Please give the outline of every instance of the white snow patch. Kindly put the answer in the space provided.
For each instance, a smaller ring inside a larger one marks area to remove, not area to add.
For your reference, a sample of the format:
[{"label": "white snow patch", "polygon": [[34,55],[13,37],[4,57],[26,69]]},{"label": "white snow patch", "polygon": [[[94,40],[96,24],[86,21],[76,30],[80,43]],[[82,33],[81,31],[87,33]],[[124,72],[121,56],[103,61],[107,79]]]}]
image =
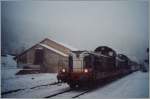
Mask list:
[{"label": "white snow patch", "polygon": [[14,56],[8,55],[6,56],[2,56],[1,59],[1,65],[3,69],[3,67],[8,68],[16,68],[17,64],[15,60],[14,59],[13,60]]},{"label": "white snow patch", "polygon": [[1,59],[1,74],[2,82],[4,78],[5,79],[14,78],[16,73],[21,69],[17,69],[17,64],[15,60],[14,59],[13,60],[14,56],[8,55],[6,56],[2,56]]}]

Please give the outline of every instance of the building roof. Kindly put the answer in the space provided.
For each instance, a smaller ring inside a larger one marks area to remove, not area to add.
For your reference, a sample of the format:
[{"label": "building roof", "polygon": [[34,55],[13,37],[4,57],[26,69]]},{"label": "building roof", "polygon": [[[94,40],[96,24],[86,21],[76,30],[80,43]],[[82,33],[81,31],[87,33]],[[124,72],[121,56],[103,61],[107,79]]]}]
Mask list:
[{"label": "building roof", "polygon": [[55,39],[50,39],[46,38],[45,40],[50,40],[58,44],[60,44],[60,45],[65,47],[71,50],[72,51],[78,51],[78,49],[73,47],[74,46],[71,46],[62,42],[54,40]]},{"label": "building roof", "polygon": [[53,40],[46,38],[45,39],[31,47],[26,50],[17,56],[13,58],[15,59],[19,56],[23,55],[25,53],[31,49],[35,47],[35,46],[40,44],[41,46],[51,50],[54,52],[59,54],[63,56],[68,56],[68,55],[61,51],[47,45],[42,43],[43,42],[47,40],[47,41],[51,41],[60,46],[68,49],[71,51],[73,51],[77,50],[77,49],[68,45],[57,41],[52,39]]},{"label": "building roof", "polygon": [[45,44],[40,43],[39,45],[41,45],[41,46],[46,48],[52,51],[61,55],[65,57],[69,56],[68,55],[62,52],[51,47]]}]

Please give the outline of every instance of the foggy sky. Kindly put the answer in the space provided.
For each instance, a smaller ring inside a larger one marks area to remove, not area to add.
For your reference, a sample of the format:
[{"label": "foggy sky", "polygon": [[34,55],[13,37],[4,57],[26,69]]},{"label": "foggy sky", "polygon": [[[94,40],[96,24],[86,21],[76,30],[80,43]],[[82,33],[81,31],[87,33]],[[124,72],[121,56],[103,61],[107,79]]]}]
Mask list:
[{"label": "foggy sky", "polygon": [[92,50],[99,46],[104,45],[111,47],[119,53],[125,54],[129,56],[134,56],[138,59],[141,60],[145,59],[146,55],[146,49],[148,46],[148,2],[144,0],[143,2],[139,1],[140,2],[136,2],[132,1],[47,1],[41,2],[43,1],[17,2],[13,1],[13,2],[8,1],[2,2],[1,8],[2,12],[1,16],[2,28],[2,48],[10,51],[14,49],[18,49],[24,46],[28,48],[45,38],[51,38],[60,42],[65,43],[79,49]]}]

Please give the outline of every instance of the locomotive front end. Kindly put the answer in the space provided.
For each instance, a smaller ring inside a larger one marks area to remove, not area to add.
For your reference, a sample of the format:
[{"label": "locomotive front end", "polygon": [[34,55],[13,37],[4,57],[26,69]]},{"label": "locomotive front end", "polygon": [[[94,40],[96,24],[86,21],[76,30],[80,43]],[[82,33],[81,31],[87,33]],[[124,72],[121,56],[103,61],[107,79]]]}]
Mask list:
[{"label": "locomotive front end", "polygon": [[85,85],[92,80],[92,69],[90,56],[89,52],[85,51],[73,51],[69,58],[69,67],[70,73],[68,78],[69,78],[68,82],[67,83],[71,86],[69,87],[74,87],[76,85],[81,86],[79,85],[83,86]]},{"label": "locomotive front end", "polygon": [[92,70],[90,62],[91,58],[90,60],[89,57],[90,59],[89,54],[87,51],[72,51],[72,52],[69,56],[68,61],[69,59],[68,63],[69,61],[68,69],[62,68],[59,73],[57,77],[60,81],[68,83],[70,86],[71,87],[75,87],[77,85],[84,85],[91,80],[92,76]]}]

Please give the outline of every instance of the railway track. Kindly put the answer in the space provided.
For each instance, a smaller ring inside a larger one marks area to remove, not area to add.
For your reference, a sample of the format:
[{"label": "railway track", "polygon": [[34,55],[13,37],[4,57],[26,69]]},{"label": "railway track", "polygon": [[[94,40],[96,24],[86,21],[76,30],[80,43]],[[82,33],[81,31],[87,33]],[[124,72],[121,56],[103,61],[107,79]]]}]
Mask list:
[{"label": "railway track", "polygon": [[87,93],[91,91],[92,90],[87,90],[85,91],[80,93],[74,96],[72,96],[72,98],[76,98]]},{"label": "railway track", "polygon": [[[59,95],[60,95],[71,92],[75,91],[74,89],[66,89],[66,90],[56,93],[53,94],[45,97],[43,98],[50,98],[55,97]],[[87,93],[91,91],[90,89],[84,91],[77,93],[79,94],[74,93],[77,95],[72,95],[71,98],[76,98]],[[71,93],[71,94],[72,94],[73,93]]]},{"label": "railway track", "polygon": [[45,97],[43,98],[49,98],[54,97],[61,94],[72,91],[74,89],[67,89],[67,90],[56,93]]},{"label": "railway track", "polygon": [[55,85],[59,84],[59,82],[52,82],[54,83],[40,85],[29,88],[19,89],[11,90],[6,92],[2,92],[1,95],[4,95],[9,94],[23,90],[29,89],[33,89],[44,86],[48,86]]},{"label": "railway track", "polygon": [[55,85],[59,84],[59,82],[53,82],[53,83],[41,85],[35,86],[30,88],[30,89],[34,89],[42,86],[46,86]]},{"label": "railway track", "polygon": [[[98,86],[95,86],[89,87],[85,89],[83,90],[85,91],[79,92],[78,94],[74,93],[77,95],[72,95],[71,98],[76,98],[81,96],[92,91],[97,89],[98,88],[104,87],[105,85],[109,84],[112,80],[104,82],[102,82],[104,83]],[[57,96],[62,94],[71,92],[75,91],[77,90],[71,89],[67,89],[69,90],[62,91],[48,96],[47,96],[43,98],[49,98]],[[73,93],[71,93],[71,94],[72,94]]]}]

